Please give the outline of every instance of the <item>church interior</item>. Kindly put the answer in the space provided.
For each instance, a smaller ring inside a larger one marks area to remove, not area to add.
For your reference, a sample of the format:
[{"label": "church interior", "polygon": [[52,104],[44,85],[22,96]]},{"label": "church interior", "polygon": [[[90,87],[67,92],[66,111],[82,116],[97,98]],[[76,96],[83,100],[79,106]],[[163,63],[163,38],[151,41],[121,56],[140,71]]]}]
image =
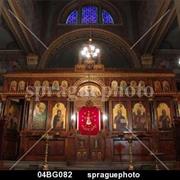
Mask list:
[{"label": "church interior", "polygon": [[73,169],[136,170],[180,170],[180,0],[174,0],[0,0],[0,7],[0,170]]}]

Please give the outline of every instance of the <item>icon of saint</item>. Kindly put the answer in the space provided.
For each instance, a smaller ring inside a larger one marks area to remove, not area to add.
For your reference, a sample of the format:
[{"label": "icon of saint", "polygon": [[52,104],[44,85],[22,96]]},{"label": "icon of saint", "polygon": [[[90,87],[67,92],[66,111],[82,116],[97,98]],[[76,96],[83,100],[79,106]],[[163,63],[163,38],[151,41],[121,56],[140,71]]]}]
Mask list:
[{"label": "icon of saint", "polygon": [[127,124],[126,119],[123,115],[121,110],[118,110],[117,114],[114,119],[114,121],[116,125],[116,129],[120,131],[124,131],[128,129],[126,129]]},{"label": "icon of saint", "polygon": [[92,124],[90,116],[90,115],[89,111],[86,119],[86,125],[91,125]]},{"label": "icon of saint", "polygon": [[160,128],[165,129],[171,128],[170,127],[170,119],[168,115],[167,114],[165,109],[162,109],[162,114],[159,118]]},{"label": "icon of saint", "polygon": [[60,127],[62,130],[63,126],[62,115],[61,110],[57,110],[57,114],[54,116],[53,123],[53,129],[56,129],[58,123],[60,123]]}]

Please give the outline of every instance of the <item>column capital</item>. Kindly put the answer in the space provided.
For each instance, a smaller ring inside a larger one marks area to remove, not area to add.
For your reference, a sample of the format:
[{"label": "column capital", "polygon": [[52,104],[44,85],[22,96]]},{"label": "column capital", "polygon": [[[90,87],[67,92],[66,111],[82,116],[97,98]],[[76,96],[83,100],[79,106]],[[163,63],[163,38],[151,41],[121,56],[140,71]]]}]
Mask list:
[{"label": "column capital", "polygon": [[27,65],[31,68],[33,68],[37,66],[38,65],[38,61],[39,59],[38,55],[31,53],[27,55]]},{"label": "column capital", "polygon": [[147,68],[151,68],[153,63],[153,56],[150,54],[145,54],[141,56],[141,63],[143,67]]}]

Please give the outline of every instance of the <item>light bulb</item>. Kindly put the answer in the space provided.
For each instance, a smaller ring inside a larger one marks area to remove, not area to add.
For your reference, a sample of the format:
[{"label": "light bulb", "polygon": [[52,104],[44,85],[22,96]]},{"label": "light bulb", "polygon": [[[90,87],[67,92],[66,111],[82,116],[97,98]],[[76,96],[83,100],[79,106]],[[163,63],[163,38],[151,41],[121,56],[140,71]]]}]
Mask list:
[{"label": "light bulb", "polygon": [[86,54],[86,53],[83,49],[81,52],[82,57],[83,56],[87,55]]},{"label": "light bulb", "polygon": [[97,54],[100,53],[100,49],[96,49],[96,52]]},{"label": "light bulb", "polygon": [[103,114],[102,119],[103,117],[103,121],[106,121],[108,118],[106,114]]},{"label": "light bulb", "polygon": [[76,115],[74,114],[71,115],[71,120],[74,121],[76,120]]},{"label": "light bulb", "polygon": [[86,55],[87,58],[90,58],[91,56],[88,52]]},{"label": "light bulb", "polygon": [[97,53],[93,53],[93,57],[97,57]]},{"label": "light bulb", "polygon": [[86,47],[83,48],[84,51],[88,51],[88,48]]},{"label": "light bulb", "polygon": [[95,46],[94,45],[90,45],[91,52],[92,51],[96,50],[95,49]]}]

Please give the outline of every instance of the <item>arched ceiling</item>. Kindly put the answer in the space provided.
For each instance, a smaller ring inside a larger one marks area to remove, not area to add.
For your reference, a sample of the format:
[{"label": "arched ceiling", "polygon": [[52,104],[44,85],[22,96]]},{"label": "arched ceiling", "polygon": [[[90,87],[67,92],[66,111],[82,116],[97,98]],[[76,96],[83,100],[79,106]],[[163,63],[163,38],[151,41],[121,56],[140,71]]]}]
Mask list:
[{"label": "arched ceiling", "polygon": [[[45,68],[70,68],[75,66],[78,62],[78,56],[80,49],[81,51],[82,46],[86,41],[83,40],[85,39],[78,39],[78,40],[68,44],[67,46],[61,47],[58,48],[53,56],[51,56],[47,63],[46,62]],[[110,43],[104,42],[102,40],[98,40],[94,39],[93,41],[96,43],[92,43],[97,47],[101,49],[101,57],[102,63],[106,66],[104,67],[113,68],[126,68],[126,69],[134,67],[133,62],[132,62],[125,56],[123,52],[120,51],[117,47]]]},{"label": "arched ceiling", "polygon": [[[116,59],[120,58],[118,62],[121,62],[122,57],[130,62],[128,67],[137,67],[141,64],[135,52],[133,52],[135,51],[130,49],[131,45],[121,37],[115,34],[105,30],[94,28],[93,29],[89,28],[84,28],[76,30],[66,33],[58,38],[50,44],[49,49],[44,52],[40,61],[40,68],[46,67],[48,61],[58,54],[60,48],[69,47],[69,43],[71,47],[72,43],[74,43],[82,39],[85,43],[87,41],[91,33],[94,40],[101,42],[103,42],[106,49],[110,49],[112,47],[116,48],[116,52],[120,53],[119,54],[119,57],[115,58]],[[109,54],[104,55],[107,57],[109,55],[113,53],[113,51]],[[78,54],[78,51],[75,53]],[[61,59],[58,60],[61,61]]]}]

